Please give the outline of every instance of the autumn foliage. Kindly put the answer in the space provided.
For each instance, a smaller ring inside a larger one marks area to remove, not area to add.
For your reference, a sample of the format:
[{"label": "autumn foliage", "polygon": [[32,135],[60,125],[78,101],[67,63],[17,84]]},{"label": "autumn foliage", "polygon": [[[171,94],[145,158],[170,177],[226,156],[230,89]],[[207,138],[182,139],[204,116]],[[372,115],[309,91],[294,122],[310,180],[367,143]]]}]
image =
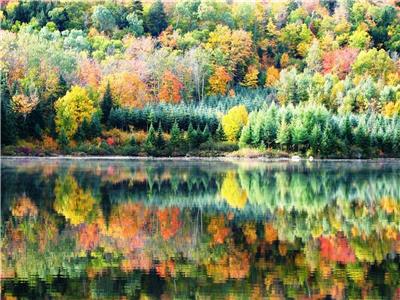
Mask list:
[{"label": "autumn foliage", "polygon": [[215,69],[214,74],[209,78],[210,90],[210,94],[218,95],[219,94],[225,95],[227,91],[227,86],[228,84],[231,80],[232,79],[228,72],[225,69],[225,68],[221,66],[217,66]]},{"label": "autumn foliage", "polygon": [[176,75],[169,71],[166,71],[163,76],[160,90],[158,96],[160,100],[160,101],[170,103],[178,103],[181,101],[182,97],[182,93],[183,85],[179,79]]}]

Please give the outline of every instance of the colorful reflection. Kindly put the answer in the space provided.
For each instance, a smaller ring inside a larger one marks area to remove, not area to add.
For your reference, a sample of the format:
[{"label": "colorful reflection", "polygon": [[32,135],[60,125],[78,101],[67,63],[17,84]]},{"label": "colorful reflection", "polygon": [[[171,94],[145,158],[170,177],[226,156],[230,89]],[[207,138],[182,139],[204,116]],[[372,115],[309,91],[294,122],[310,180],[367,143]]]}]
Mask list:
[{"label": "colorful reflection", "polygon": [[2,293],[5,298],[110,298],[173,299],[177,298],[254,299],[270,298],[283,299],[327,298],[344,299],[378,298],[397,299],[400,295],[400,161],[358,163],[274,163],[242,164],[209,162],[115,161],[19,160],[5,159],[2,163]]}]

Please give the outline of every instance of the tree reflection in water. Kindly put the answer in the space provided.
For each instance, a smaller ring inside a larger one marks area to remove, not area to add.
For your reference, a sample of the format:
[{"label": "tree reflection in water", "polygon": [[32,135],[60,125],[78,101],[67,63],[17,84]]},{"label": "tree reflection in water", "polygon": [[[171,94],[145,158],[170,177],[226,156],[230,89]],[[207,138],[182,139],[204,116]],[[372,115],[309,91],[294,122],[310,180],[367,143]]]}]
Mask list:
[{"label": "tree reflection in water", "polygon": [[353,298],[375,297],[395,298],[400,296],[399,256],[400,252],[400,165],[398,161],[360,163],[263,163],[251,164],[204,162],[118,161],[6,160],[2,164],[2,288],[4,296],[94,298],[147,296],[151,298],[201,297],[224,298],[263,298],[267,297],[290,298],[314,297]]}]

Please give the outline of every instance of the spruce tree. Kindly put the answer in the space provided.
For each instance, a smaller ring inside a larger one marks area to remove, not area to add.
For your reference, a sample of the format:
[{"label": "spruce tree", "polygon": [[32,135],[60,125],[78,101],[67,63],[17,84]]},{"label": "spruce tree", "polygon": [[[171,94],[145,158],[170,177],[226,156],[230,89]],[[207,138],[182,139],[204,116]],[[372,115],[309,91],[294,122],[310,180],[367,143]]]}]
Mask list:
[{"label": "spruce tree", "polygon": [[286,120],[283,120],[280,125],[277,132],[277,138],[276,142],[281,145],[282,148],[287,149],[288,149],[289,146],[291,141],[291,136],[290,127],[287,123]]},{"label": "spruce tree", "polygon": [[320,152],[322,139],[322,135],[321,126],[318,124],[314,124],[314,126],[311,132],[310,137],[310,145],[313,153],[317,154]]},{"label": "spruce tree", "polygon": [[219,141],[225,141],[226,139],[226,138],[221,122],[219,122],[215,135],[216,140]]},{"label": "spruce tree", "polygon": [[170,143],[174,149],[180,145],[181,141],[181,132],[179,128],[178,124],[175,119],[175,121],[173,124],[170,134],[171,134]]},{"label": "spruce tree", "polygon": [[202,141],[204,142],[208,142],[211,138],[211,134],[209,129],[208,124],[206,124],[203,130],[202,135]]},{"label": "spruce tree", "polygon": [[64,128],[62,128],[58,136],[57,141],[62,150],[64,151],[68,149],[69,141],[69,140],[65,132]]},{"label": "spruce tree", "polygon": [[1,144],[4,145],[14,144],[17,140],[18,137],[16,123],[16,118],[15,113],[11,105],[11,97],[9,89],[6,80],[6,76],[1,73],[0,91],[1,111]]},{"label": "spruce tree", "polygon": [[159,149],[163,148],[165,144],[165,141],[163,135],[163,131],[162,126],[160,121],[159,123],[157,132],[156,143],[156,147]]},{"label": "spruce tree", "polygon": [[100,118],[98,114],[94,114],[90,123],[89,126],[87,137],[92,138],[100,137],[102,128],[101,127]]},{"label": "spruce tree", "polygon": [[102,116],[102,120],[103,124],[108,125],[110,113],[113,107],[113,103],[110,85],[109,81],[107,84],[107,85],[103,98],[103,100],[101,104]]},{"label": "spruce tree", "polygon": [[166,15],[164,9],[163,2],[162,4],[161,0],[156,0],[151,6],[146,19],[146,28],[149,33],[153,36],[158,36],[168,25],[166,19]]},{"label": "spruce tree", "polygon": [[141,20],[143,17],[143,5],[141,0],[134,0],[132,3],[132,12],[134,12]]},{"label": "spruce tree", "polygon": [[252,143],[252,130],[250,122],[249,124],[243,127],[240,137],[239,141],[239,145],[240,147],[244,147]]},{"label": "spruce tree", "polygon": [[200,125],[198,125],[195,131],[195,144],[196,146],[200,145],[203,141],[202,130],[201,132]]},{"label": "spruce tree", "polygon": [[154,154],[155,150],[156,150],[155,145],[156,147],[156,132],[152,123],[151,123],[149,128],[145,142],[145,149],[148,154]]},{"label": "spruce tree", "polygon": [[188,127],[187,134],[187,138],[190,149],[191,148],[195,147],[197,134],[193,127],[192,123],[191,121]]},{"label": "spruce tree", "polygon": [[74,138],[78,141],[83,141],[87,139],[89,134],[89,128],[90,128],[88,120],[85,117],[80,126],[79,126],[77,131],[75,134]]}]

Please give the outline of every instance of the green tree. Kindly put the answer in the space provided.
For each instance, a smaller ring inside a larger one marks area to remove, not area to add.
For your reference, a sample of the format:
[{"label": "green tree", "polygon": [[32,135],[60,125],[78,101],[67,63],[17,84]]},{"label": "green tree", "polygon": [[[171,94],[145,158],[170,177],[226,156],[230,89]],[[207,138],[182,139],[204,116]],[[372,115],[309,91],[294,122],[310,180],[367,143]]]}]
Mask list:
[{"label": "green tree", "polygon": [[135,12],[128,14],[126,18],[129,25],[129,30],[137,37],[143,35],[144,32],[143,21]]},{"label": "green tree", "polygon": [[289,146],[291,142],[291,132],[290,127],[284,118],[281,122],[277,132],[277,141],[276,139],[277,144],[281,145],[282,148],[287,149],[288,149]]},{"label": "green tree", "polygon": [[109,82],[108,81],[107,86],[103,97],[103,101],[101,103],[102,116],[102,120],[103,124],[107,125],[108,124],[110,112],[113,107],[113,101],[111,93],[111,90]]},{"label": "green tree", "polygon": [[175,149],[180,146],[181,142],[182,142],[181,133],[179,126],[176,120],[175,121],[171,129],[170,136],[171,134],[170,143],[174,149]]},{"label": "green tree", "polygon": [[57,141],[60,147],[63,151],[66,151],[68,148],[69,144],[69,140],[64,128],[62,128],[58,136]]},{"label": "green tree", "polygon": [[103,31],[111,31],[116,25],[116,21],[113,14],[112,13],[109,9],[102,5],[99,5],[94,8],[94,11],[92,15],[92,21],[94,25],[98,30]]},{"label": "green tree", "polygon": [[222,141],[226,140],[226,138],[221,122],[220,123],[219,121],[218,126],[215,133],[215,137],[217,141]]},{"label": "green tree", "polygon": [[101,126],[100,117],[98,113],[95,113],[91,120],[90,124],[89,125],[88,138],[92,138],[91,139],[101,136],[102,127]]},{"label": "green tree", "polygon": [[188,127],[187,134],[187,138],[189,146],[191,149],[196,146],[197,140],[197,132],[193,127],[192,123],[191,121]]},{"label": "green tree", "polygon": [[165,145],[165,141],[163,135],[163,131],[161,123],[161,120],[158,125],[156,141],[156,146],[158,149],[162,149]]},{"label": "green tree", "polygon": [[143,5],[141,0],[134,0],[132,3],[132,12],[135,13],[141,20],[143,17]]},{"label": "green tree", "polygon": [[17,140],[18,137],[16,123],[16,118],[15,113],[12,108],[10,92],[7,83],[6,76],[3,75],[3,73],[0,73],[1,78],[0,79],[0,89],[1,111],[1,144],[4,145],[14,144]]},{"label": "green tree", "polygon": [[164,6],[161,0],[156,0],[151,6],[146,18],[146,30],[153,36],[158,36],[168,25],[166,18],[166,15],[164,11]]},{"label": "green tree", "polygon": [[156,143],[157,139],[156,132],[154,128],[153,123],[151,123],[148,131],[144,146],[147,153],[150,154],[154,154],[156,149]]},{"label": "green tree", "polygon": [[210,141],[211,137],[211,134],[208,124],[206,124],[203,130],[202,135],[202,142],[206,142]]}]

